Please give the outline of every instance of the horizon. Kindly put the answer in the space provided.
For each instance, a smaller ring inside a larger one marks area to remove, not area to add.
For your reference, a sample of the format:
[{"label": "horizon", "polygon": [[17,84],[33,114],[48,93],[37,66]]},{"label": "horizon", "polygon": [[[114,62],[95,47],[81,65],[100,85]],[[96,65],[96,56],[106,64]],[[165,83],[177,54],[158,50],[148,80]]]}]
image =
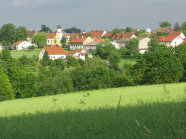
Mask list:
[{"label": "horizon", "polygon": [[110,31],[116,28],[123,29],[129,26],[136,29],[144,29],[149,28],[152,30],[159,28],[159,22],[165,21],[169,21],[173,25],[177,22],[181,25],[186,19],[186,15],[184,9],[186,4],[186,0],[180,0],[176,1],[172,0],[143,0],[139,1],[135,0],[128,1],[118,0],[102,0],[100,1],[96,0],[92,1],[88,0],[26,0],[28,1],[20,0],[0,0],[1,3],[0,8],[0,12],[5,14],[0,15],[1,20],[0,22],[0,26],[8,23],[12,23],[16,26],[25,26],[29,30],[40,30],[42,25],[48,26],[52,31],[56,31],[57,25],[61,25],[63,30],[68,28],[75,27],[85,31],[96,30],[105,30]]}]

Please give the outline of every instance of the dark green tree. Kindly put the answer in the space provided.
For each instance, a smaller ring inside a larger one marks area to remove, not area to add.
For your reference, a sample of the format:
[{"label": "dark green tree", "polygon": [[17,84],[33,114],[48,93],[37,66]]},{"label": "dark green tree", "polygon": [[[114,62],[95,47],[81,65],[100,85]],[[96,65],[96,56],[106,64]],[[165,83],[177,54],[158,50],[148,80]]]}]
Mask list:
[{"label": "dark green tree", "polygon": [[125,32],[127,33],[134,32],[134,29],[131,27],[126,27]]},{"label": "dark green tree", "polygon": [[43,32],[36,34],[32,36],[32,43],[37,44],[39,48],[41,48],[45,46],[47,42],[47,34]]},{"label": "dark green tree", "polygon": [[161,27],[171,27],[173,25],[171,23],[167,21],[162,21],[164,22],[160,22],[159,25]]},{"label": "dark green tree", "polygon": [[61,40],[62,47],[65,48],[66,42],[66,38],[63,36]]},{"label": "dark green tree", "polygon": [[51,66],[56,67],[61,70],[63,71],[65,69],[66,65],[66,63],[64,62],[65,61],[60,58],[57,59],[55,59],[55,60],[51,62]]},{"label": "dark green tree", "polygon": [[17,28],[16,27],[16,31],[15,38],[16,36],[16,41],[20,41],[27,40],[27,35],[28,33],[26,27],[22,26],[21,26]]},{"label": "dark green tree", "polygon": [[63,30],[67,33],[81,33],[81,30],[75,27],[73,27],[71,28]]},{"label": "dark green tree", "polygon": [[135,55],[139,54],[139,50],[138,47],[139,43],[139,39],[135,38],[130,39],[127,43],[127,45],[128,53],[131,55]]},{"label": "dark green tree", "polygon": [[41,62],[42,62],[43,66],[47,66],[50,65],[50,60],[48,54],[48,52],[46,50],[43,56],[43,58]]},{"label": "dark green tree", "polygon": [[113,36],[117,34],[115,33],[122,33],[122,31],[120,29],[116,28],[114,30],[113,28],[112,35]]},{"label": "dark green tree", "polygon": [[15,36],[16,32],[16,27],[12,24],[5,24],[5,26],[4,24],[0,30],[0,42],[4,45],[9,45],[15,42],[16,40]]},{"label": "dark green tree", "polygon": [[67,56],[66,62],[67,64],[68,69],[69,67],[73,67],[78,65],[78,60],[73,56]]},{"label": "dark green tree", "polygon": [[45,25],[41,25],[41,29],[40,32],[51,33],[52,33],[52,30],[48,27]]},{"label": "dark green tree", "polygon": [[180,27],[183,33],[186,35],[186,22],[184,22],[180,25],[182,26]]}]

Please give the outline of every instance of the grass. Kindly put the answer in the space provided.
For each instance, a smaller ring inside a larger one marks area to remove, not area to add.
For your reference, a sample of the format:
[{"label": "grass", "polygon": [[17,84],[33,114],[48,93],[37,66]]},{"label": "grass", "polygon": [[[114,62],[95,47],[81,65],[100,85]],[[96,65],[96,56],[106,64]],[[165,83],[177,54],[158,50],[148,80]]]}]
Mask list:
[{"label": "grass", "polygon": [[12,57],[15,58],[21,57],[23,55],[27,55],[25,56],[32,57],[33,55],[37,55],[38,57],[38,55],[41,50],[42,49],[36,49],[32,50],[11,50],[10,52]]},{"label": "grass", "polygon": [[186,83],[182,83],[178,84],[156,85],[148,86],[126,87],[120,88],[106,89],[82,92],[52,96],[6,101],[0,103],[0,138],[13,138],[15,139],[22,138],[77,138],[81,139],[86,138],[99,138],[103,139],[114,138],[156,138],[160,139],[169,138],[186,138],[186,132]]},{"label": "grass", "polygon": [[120,62],[119,65],[120,68],[123,68],[125,64],[130,64],[134,65],[136,63],[137,57],[134,57],[134,58],[130,56],[126,57],[122,57]]}]

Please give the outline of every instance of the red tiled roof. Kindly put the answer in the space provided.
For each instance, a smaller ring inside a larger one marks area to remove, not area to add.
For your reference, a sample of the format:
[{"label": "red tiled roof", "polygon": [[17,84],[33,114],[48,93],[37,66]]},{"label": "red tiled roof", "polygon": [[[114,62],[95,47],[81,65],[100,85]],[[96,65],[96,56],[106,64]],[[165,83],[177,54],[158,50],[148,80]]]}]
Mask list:
[{"label": "red tiled roof", "polygon": [[112,36],[112,32],[107,32],[105,35],[106,37],[111,38]]},{"label": "red tiled roof", "polygon": [[173,29],[169,27],[165,28],[167,27],[162,28],[162,27],[158,29],[161,31],[163,31],[171,33],[173,32]]},{"label": "red tiled roof", "polygon": [[81,38],[73,39],[72,38],[71,43],[81,43],[85,41],[88,37],[83,36],[85,37]]},{"label": "red tiled roof", "polygon": [[19,41],[17,42],[16,42],[12,45],[17,45],[25,41]]},{"label": "red tiled roof", "polygon": [[104,40],[105,39],[99,38],[96,39],[95,37],[94,42],[103,42]]},{"label": "red tiled roof", "polygon": [[37,34],[39,32],[36,30],[28,30],[27,38],[31,38],[31,36]]},{"label": "red tiled roof", "polygon": [[178,36],[160,36],[158,41],[161,42],[171,42]]},{"label": "red tiled roof", "polygon": [[49,54],[59,55],[62,54],[66,54],[65,50],[61,47],[53,46],[51,47],[44,47],[44,48],[48,53]]},{"label": "red tiled roof", "polygon": [[104,32],[104,30],[94,30],[92,31],[91,32],[91,36],[97,38],[103,37],[102,36]]},{"label": "red tiled roof", "polygon": [[56,33],[48,33],[48,39],[52,39],[56,38]]},{"label": "red tiled roof", "polygon": [[169,36],[178,36],[183,32],[173,32],[169,34],[171,35]]},{"label": "red tiled roof", "polygon": [[69,55],[77,53],[81,53],[82,50],[86,50],[85,51],[87,50],[84,48],[80,49],[76,49],[73,51],[69,51],[67,55]]}]

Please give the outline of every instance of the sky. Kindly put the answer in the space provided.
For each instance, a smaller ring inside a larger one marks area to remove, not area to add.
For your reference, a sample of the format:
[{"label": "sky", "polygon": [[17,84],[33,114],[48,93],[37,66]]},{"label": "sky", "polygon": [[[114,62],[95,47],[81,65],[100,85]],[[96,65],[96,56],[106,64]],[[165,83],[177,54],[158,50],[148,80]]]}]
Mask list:
[{"label": "sky", "polygon": [[135,28],[141,29],[145,29],[148,27],[152,29],[158,28],[159,22],[164,21],[170,21],[173,25],[177,22],[180,24],[186,21],[186,0],[0,0],[0,27],[5,24],[11,23],[17,26],[25,26],[29,29],[33,29],[40,30],[42,24],[46,25],[55,31],[58,24],[62,26],[62,29],[64,29],[72,27],[76,27],[86,31],[101,29],[106,30],[112,30],[115,28],[125,29],[128,26]]}]

